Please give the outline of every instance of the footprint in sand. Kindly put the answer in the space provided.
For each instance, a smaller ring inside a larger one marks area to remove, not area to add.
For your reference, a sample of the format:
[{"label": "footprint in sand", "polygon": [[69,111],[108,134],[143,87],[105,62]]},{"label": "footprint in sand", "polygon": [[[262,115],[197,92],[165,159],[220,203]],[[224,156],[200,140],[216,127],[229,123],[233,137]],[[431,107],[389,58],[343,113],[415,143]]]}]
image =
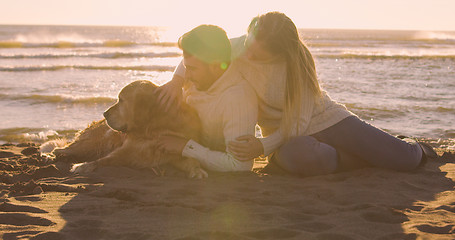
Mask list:
[{"label": "footprint in sand", "polygon": [[5,151],[0,151],[0,158],[9,158],[15,155],[14,153]]},{"label": "footprint in sand", "polygon": [[412,211],[420,212],[421,210],[425,208],[425,206],[413,205],[415,206],[410,206],[403,208],[394,207],[396,208],[394,209],[408,209]]},{"label": "footprint in sand", "polygon": [[27,202],[36,202],[41,201],[44,199],[40,196],[17,196],[19,197],[15,197],[15,200]]},{"label": "footprint in sand", "polygon": [[455,213],[455,203],[453,203],[449,205],[444,205],[437,208],[435,209],[438,210],[445,210],[450,212]]},{"label": "footprint in sand", "polygon": [[55,224],[55,223],[47,219],[39,217],[36,217],[21,213],[0,213],[0,224],[12,225],[17,226],[25,226],[29,225],[46,226],[50,226]]},{"label": "footprint in sand", "polygon": [[427,224],[423,224],[415,227],[420,231],[428,233],[441,234],[451,234],[455,233],[455,226],[453,225],[447,225],[442,227],[436,226],[432,226]]},{"label": "footprint in sand", "polygon": [[28,156],[39,153],[39,148],[35,147],[28,147],[24,149],[20,152],[24,155]]}]

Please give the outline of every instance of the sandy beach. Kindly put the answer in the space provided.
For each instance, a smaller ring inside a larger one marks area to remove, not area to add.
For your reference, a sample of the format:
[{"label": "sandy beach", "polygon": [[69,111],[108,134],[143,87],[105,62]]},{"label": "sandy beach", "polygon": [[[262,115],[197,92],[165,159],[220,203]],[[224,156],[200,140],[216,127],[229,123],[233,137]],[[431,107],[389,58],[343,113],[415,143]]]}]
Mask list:
[{"label": "sandy beach", "polygon": [[152,171],[120,167],[106,167],[86,175],[76,175],[69,173],[70,163],[58,162],[51,158],[41,156],[36,144],[4,144],[0,148],[0,236],[4,239],[176,239],[185,240],[208,239],[326,239],[348,240],[353,239],[455,239],[455,150],[453,141],[422,139],[436,148],[439,158],[430,160],[426,165],[413,172],[404,173],[370,168],[323,176],[304,178],[275,174],[260,173],[266,162],[256,161],[254,173],[209,173],[209,178],[202,180],[188,179],[179,171],[167,166]]}]

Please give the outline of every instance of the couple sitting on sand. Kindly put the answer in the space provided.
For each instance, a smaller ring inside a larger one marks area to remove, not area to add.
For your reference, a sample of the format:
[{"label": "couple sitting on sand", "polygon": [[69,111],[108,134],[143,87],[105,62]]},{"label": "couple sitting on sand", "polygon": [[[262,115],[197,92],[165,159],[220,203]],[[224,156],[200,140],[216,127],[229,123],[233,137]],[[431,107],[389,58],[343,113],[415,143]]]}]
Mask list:
[{"label": "couple sitting on sand", "polygon": [[[185,34],[179,39],[178,44],[183,51],[183,62],[177,67],[172,80],[160,89],[161,103],[168,108],[177,98],[182,98],[198,112],[203,128],[201,142],[172,136],[162,136],[160,142],[163,150],[199,160],[205,169],[215,171],[251,171],[254,158],[268,155],[269,163],[266,169],[277,169],[301,176],[311,176],[325,174],[368,166],[404,171],[413,170],[425,161],[425,155],[420,145],[415,141],[398,139],[361,120],[342,105],[335,102],[321,88],[318,82],[314,60],[308,49],[299,38],[296,26],[286,15],[276,12],[270,12],[253,19],[249,26],[246,36],[229,40],[223,29],[212,25],[202,25]],[[257,122],[264,136],[260,138],[255,137],[255,126]]]}]

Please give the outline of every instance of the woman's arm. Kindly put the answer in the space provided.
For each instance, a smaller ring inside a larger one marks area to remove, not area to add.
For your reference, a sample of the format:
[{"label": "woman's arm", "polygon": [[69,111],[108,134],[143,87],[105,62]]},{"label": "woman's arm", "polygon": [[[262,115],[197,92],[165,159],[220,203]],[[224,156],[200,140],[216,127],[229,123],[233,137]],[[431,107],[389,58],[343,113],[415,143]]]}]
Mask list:
[{"label": "woman's arm", "polygon": [[[231,153],[238,159],[246,159],[259,157],[261,154],[265,156],[269,155],[275,151],[283,144],[285,140],[284,135],[281,128],[280,128],[270,135],[264,138],[256,138],[252,135],[248,136],[242,136],[235,140],[237,141],[231,141],[228,148]],[[310,123],[314,107],[315,104],[324,104],[321,102],[316,103],[308,91],[303,98],[300,111],[300,115],[296,124],[291,130],[290,136],[299,136],[304,135],[308,128]],[[247,141],[239,141],[241,140],[249,140]]]},{"label": "woman's arm", "polygon": [[236,138],[235,141],[230,141],[228,147],[229,152],[233,154],[235,158],[243,161],[248,160],[252,158],[256,158],[260,156],[267,156],[274,152],[277,149],[284,143],[284,139],[279,129],[272,134],[266,137],[262,138],[257,138],[252,135],[246,135]]},{"label": "woman's arm", "polygon": [[278,149],[284,142],[284,138],[282,134],[280,129],[279,129],[267,137],[261,138],[259,139],[264,149],[263,155],[266,156],[270,155],[272,153]]}]

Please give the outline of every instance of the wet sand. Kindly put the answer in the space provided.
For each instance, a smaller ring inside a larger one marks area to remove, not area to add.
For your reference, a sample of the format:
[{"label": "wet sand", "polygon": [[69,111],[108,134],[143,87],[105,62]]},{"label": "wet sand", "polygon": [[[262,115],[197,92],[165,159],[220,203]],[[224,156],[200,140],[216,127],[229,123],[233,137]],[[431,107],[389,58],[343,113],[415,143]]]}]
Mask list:
[{"label": "wet sand", "polygon": [[430,160],[426,165],[412,172],[399,172],[369,168],[323,176],[303,178],[284,175],[260,173],[266,162],[256,161],[254,173],[209,173],[209,178],[202,180],[187,179],[183,173],[168,166],[164,166],[153,171],[120,167],[106,167],[84,175],[75,175],[68,172],[71,164],[66,162],[56,162],[53,158],[42,157],[38,151],[38,144],[7,144],[0,146],[0,236],[4,239],[176,239],[185,240],[208,239],[331,239],[341,240],[362,239],[455,239],[455,150],[453,141],[423,140],[436,147],[439,158]]}]

